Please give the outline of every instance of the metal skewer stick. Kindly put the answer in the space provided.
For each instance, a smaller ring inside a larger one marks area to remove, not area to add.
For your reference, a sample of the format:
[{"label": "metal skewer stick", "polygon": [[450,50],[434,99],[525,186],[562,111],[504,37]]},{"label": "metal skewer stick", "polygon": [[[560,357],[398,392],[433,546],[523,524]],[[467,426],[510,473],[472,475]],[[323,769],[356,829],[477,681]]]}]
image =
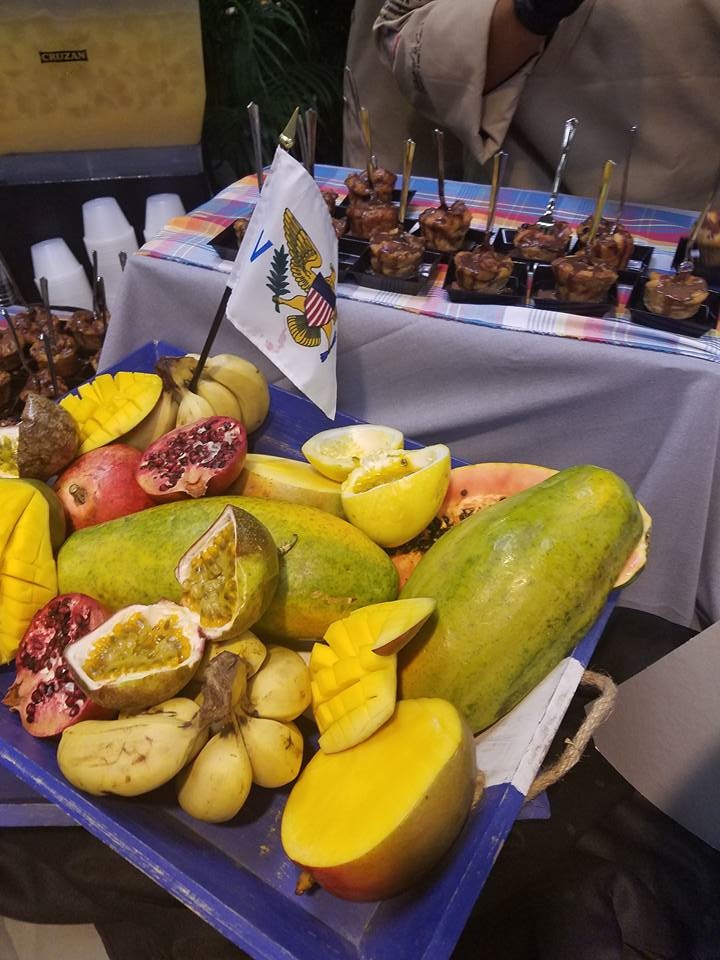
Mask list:
[{"label": "metal skewer stick", "polygon": [[45,332],[40,334],[40,339],[43,344],[48,364],[48,368],[53,389],[53,394],[55,399],[59,399],[59,392],[56,372],[53,354],[55,347],[52,325],[47,278],[41,277],[39,280],[41,292],[41,297],[46,315]]},{"label": "metal skewer stick", "polygon": [[608,160],[604,162],[601,178],[601,182],[591,225],[586,244],[588,250],[589,250],[596,235],[606,201],[610,182],[615,165],[614,161]]},{"label": "metal skewer stick", "polygon": [[360,111],[361,107],[360,100],[356,84],[350,67],[346,64],[344,71],[348,89],[350,93],[350,99],[343,97],[344,101],[348,106],[353,117],[359,128],[362,136],[362,126],[360,116]]},{"label": "metal skewer stick", "polygon": [[253,153],[259,193],[262,189],[263,175],[262,146],[259,106],[252,100],[247,106],[253,147]]},{"label": "metal skewer stick", "polygon": [[310,175],[314,178],[314,173],[315,159],[317,147],[317,111],[313,108],[308,108],[305,113],[305,130],[307,142],[308,156],[308,163],[307,168]]},{"label": "metal skewer stick", "polygon": [[537,221],[537,226],[549,231],[554,226],[554,214],[563,173],[567,161],[569,150],[579,122],[576,118],[571,118],[566,121],[561,148],[561,153],[545,212]]},{"label": "metal skewer stick", "polygon": [[410,179],[416,144],[412,138],[406,140],[403,162],[403,174],[399,212],[399,223],[401,227],[405,219],[407,208]]},{"label": "metal skewer stick", "polygon": [[98,297],[98,257],[97,250],[93,250],[91,255],[92,271],[92,310],[94,318],[97,320],[99,316]]},{"label": "metal skewer stick", "polygon": [[126,266],[128,255],[126,251],[120,251],[118,255],[121,269],[121,272],[124,272]]},{"label": "metal skewer stick", "polygon": [[297,131],[297,138],[299,146],[302,163],[305,169],[309,171],[309,158],[307,137],[303,113],[298,114]]},{"label": "metal skewer stick", "polygon": [[629,130],[627,146],[624,162],[623,175],[621,190],[615,222],[611,231],[613,234],[617,229],[620,224],[626,201],[630,167],[636,133],[639,125],[635,124]]},{"label": "metal skewer stick", "polygon": [[299,107],[296,107],[291,117],[283,131],[279,134],[278,139],[279,146],[287,151],[291,150],[295,142],[299,114],[300,112]]},{"label": "metal skewer stick", "polygon": [[51,340],[47,332],[40,333],[40,338],[43,343],[48,365],[53,391],[53,398],[59,399],[59,391],[56,370],[53,355],[53,349]]},{"label": "metal skewer stick", "polygon": [[369,116],[367,109],[361,105],[360,114],[361,129],[366,152],[366,167],[368,179],[368,183],[371,191],[374,190],[374,182],[375,159],[373,155],[371,134]]},{"label": "metal skewer stick", "polygon": [[714,183],[711,192],[703,209],[698,216],[687,242],[685,250],[685,258],[678,268],[676,273],[683,273],[692,272],[694,268],[692,258],[692,251],[697,241],[697,237],[701,226],[711,207],[717,193],[720,188],[720,168]]},{"label": "metal skewer stick", "polygon": [[437,175],[438,189],[439,205],[441,209],[446,210],[447,206],[445,195],[445,178],[444,155],[444,132],[438,128],[434,128],[434,137],[436,146],[437,166]]},{"label": "metal skewer stick", "polygon": [[103,330],[106,331],[107,329],[108,311],[105,290],[104,277],[99,277],[97,284],[99,317],[101,318]]},{"label": "metal skewer stick", "polygon": [[498,151],[493,158],[493,166],[491,184],[491,189],[488,208],[487,219],[484,242],[486,246],[490,245],[492,238],[492,234],[497,205],[499,191],[504,175],[508,154],[503,151]]},{"label": "metal skewer stick", "polygon": [[25,357],[22,343],[21,342],[14,322],[7,308],[1,307],[0,312],[12,335],[18,354],[22,368],[28,377],[35,376]]}]

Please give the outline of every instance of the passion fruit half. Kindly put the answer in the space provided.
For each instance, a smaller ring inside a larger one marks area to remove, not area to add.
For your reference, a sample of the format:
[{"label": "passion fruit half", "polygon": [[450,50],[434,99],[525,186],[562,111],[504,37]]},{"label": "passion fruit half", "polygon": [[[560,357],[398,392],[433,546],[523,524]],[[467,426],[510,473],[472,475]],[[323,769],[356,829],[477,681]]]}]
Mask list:
[{"label": "passion fruit half", "polygon": [[187,683],[199,665],[205,647],[205,638],[199,627],[198,617],[184,607],[169,600],[150,605],[131,605],[120,610],[93,631],[65,649],[64,657],[78,684],[94,702],[113,711],[153,706],[175,696]]},{"label": "passion fruit half", "polygon": [[278,551],[272,536],[263,523],[246,511],[228,504],[213,524],[182,556],[176,568],[176,577],[181,587],[181,603],[199,617],[200,628],[211,641],[228,640],[238,636],[251,627],[262,617],[272,601],[279,579],[279,564]]}]

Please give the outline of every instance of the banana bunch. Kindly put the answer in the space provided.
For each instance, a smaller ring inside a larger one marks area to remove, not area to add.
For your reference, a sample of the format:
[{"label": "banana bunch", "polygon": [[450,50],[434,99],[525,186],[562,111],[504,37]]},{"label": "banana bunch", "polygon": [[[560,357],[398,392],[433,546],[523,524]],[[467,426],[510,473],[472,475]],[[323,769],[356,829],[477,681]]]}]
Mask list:
[{"label": "banana bunch", "polygon": [[179,805],[190,815],[206,822],[224,822],[237,815],[247,798],[253,784],[275,789],[297,778],[302,763],[303,751],[303,735],[293,722],[311,703],[309,670],[299,653],[280,646],[268,646],[265,660],[259,668],[241,659],[240,668],[245,671],[246,687],[238,698],[239,684],[233,683],[233,712],[228,721],[203,747],[189,766],[181,772],[176,781]]},{"label": "banana bunch", "polygon": [[63,731],[57,753],[58,766],[67,780],[77,788],[94,795],[114,794],[124,796],[135,796],[146,793],[170,781],[204,747],[208,737],[208,728],[200,723],[200,707],[192,699],[177,697],[137,714],[112,720],[85,720]]},{"label": "banana bunch", "polygon": [[244,358],[229,353],[208,357],[194,391],[189,388],[199,357],[197,353],[177,357],[162,357],[156,366],[163,381],[163,391],[154,408],[136,427],[121,439],[143,452],[157,438],[177,427],[184,426],[203,418],[220,415],[231,417],[242,422],[249,434],[263,423],[269,411],[270,395],[267,380],[258,368]]}]

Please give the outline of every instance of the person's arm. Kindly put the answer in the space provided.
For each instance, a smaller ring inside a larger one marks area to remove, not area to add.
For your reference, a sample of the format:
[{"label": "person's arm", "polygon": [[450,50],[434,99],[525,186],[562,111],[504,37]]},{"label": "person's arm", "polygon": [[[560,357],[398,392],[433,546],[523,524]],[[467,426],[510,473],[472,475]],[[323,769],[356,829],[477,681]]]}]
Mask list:
[{"label": "person's arm", "polygon": [[518,20],[515,10],[515,0],[497,0],[490,21],[486,62],[484,93],[491,91],[515,74],[521,67],[542,50],[546,39],[531,32]]}]

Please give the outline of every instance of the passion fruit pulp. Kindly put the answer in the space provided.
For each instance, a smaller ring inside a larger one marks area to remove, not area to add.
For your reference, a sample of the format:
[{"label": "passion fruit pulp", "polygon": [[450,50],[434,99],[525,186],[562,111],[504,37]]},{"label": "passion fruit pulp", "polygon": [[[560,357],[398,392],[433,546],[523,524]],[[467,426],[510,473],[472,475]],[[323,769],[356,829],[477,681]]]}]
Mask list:
[{"label": "passion fruit pulp", "polygon": [[176,569],[176,577],[181,586],[181,603],[198,616],[201,628],[207,637],[213,641],[226,640],[236,637],[251,627],[263,616],[273,598],[279,577],[278,551],[270,532],[257,518],[237,507],[228,505],[212,525],[181,558]]}]

